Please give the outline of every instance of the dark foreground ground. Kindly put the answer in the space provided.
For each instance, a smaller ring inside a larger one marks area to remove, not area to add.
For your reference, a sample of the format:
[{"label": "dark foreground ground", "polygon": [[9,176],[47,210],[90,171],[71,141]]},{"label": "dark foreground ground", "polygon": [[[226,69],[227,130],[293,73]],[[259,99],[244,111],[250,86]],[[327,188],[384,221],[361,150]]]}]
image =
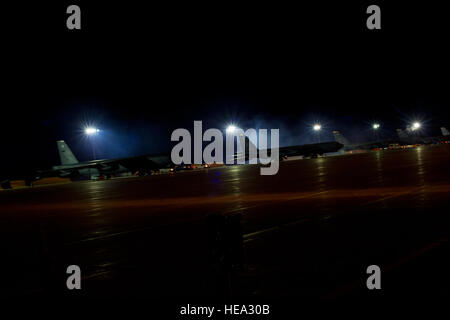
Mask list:
[{"label": "dark foreground ground", "polygon": [[[277,176],[260,176],[258,166],[235,166],[157,176],[77,183],[0,192],[0,208],[2,288],[1,295],[11,298],[29,298],[51,296],[67,298],[141,298],[150,301],[177,301],[182,304],[230,301],[265,303],[282,300],[297,303],[312,300],[360,299],[439,298],[449,299],[450,295],[449,249],[450,237],[450,146],[429,147],[406,150],[384,151],[353,155],[282,162]],[[239,236],[234,243],[235,256],[223,255],[219,243],[212,241],[212,227],[207,225],[207,216],[214,215],[241,215],[242,241],[242,260],[239,255]],[[82,273],[82,289],[75,292],[66,289],[66,267],[74,264],[80,266]],[[366,286],[366,268],[374,264],[381,267],[381,291],[368,290]],[[233,267],[220,261],[224,258],[233,261]]]}]

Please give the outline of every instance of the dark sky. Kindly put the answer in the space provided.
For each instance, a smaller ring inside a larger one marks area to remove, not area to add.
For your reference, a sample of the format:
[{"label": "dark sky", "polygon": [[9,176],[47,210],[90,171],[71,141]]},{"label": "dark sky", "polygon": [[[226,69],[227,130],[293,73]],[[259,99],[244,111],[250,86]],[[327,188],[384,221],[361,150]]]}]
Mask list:
[{"label": "dark sky", "polygon": [[[243,5],[239,2],[220,2],[216,1],[160,4],[149,5],[107,2],[95,5],[84,0],[54,5],[21,4],[4,10],[2,46],[4,53],[2,71],[2,134],[0,139],[2,154],[2,171],[12,172],[23,166],[45,168],[58,163],[55,140],[65,139],[82,161],[91,157],[89,144],[80,130],[87,121],[97,125],[103,130],[97,141],[99,157],[115,157],[167,151],[171,149],[170,136],[172,130],[179,127],[192,128],[194,120],[203,120],[205,127],[222,127],[233,121],[243,127],[280,128],[281,145],[315,142],[310,127],[315,120],[324,125],[323,139],[332,140],[331,130],[338,129],[351,139],[361,141],[373,138],[369,125],[376,120],[382,124],[382,136],[393,136],[395,128],[404,128],[409,120],[418,119],[424,122],[426,134],[437,134],[440,126],[450,126],[448,86],[449,67],[448,32],[446,10],[425,3],[395,5],[378,2],[382,11],[382,30],[368,31],[365,25],[367,3],[351,4],[316,2],[316,6],[256,2]],[[82,9],[82,31],[66,30],[66,6],[77,3]]]}]

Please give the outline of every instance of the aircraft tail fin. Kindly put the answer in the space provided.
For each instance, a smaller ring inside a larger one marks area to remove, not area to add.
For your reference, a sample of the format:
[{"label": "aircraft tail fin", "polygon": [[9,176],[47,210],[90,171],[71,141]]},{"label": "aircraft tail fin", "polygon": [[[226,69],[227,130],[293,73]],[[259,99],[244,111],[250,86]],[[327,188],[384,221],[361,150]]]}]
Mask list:
[{"label": "aircraft tail fin", "polygon": [[445,127],[441,127],[441,131],[443,136],[449,136],[450,134],[450,133]]},{"label": "aircraft tail fin", "polygon": [[398,137],[401,139],[409,138],[408,137],[408,135],[401,129],[396,129]]},{"label": "aircraft tail fin", "polygon": [[349,141],[340,133],[341,132],[336,130],[334,131],[333,132],[333,136],[334,134],[335,141],[345,146],[346,146],[350,145]]},{"label": "aircraft tail fin", "polygon": [[62,140],[58,141],[57,142],[58,152],[60,157],[61,163],[62,165],[75,164],[79,162],[76,158],[67,144]]}]

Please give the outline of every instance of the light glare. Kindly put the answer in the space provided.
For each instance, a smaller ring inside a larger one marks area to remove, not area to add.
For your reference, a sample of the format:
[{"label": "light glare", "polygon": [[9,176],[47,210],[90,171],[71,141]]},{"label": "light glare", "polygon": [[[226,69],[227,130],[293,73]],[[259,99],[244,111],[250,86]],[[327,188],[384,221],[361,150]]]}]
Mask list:
[{"label": "light glare", "polygon": [[100,130],[96,128],[89,127],[85,129],[85,133],[88,135],[92,135],[98,133]]},{"label": "light glare", "polygon": [[416,130],[420,128],[421,126],[422,125],[418,122],[414,122],[412,128],[414,130]]},{"label": "light glare", "polygon": [[237,128],[233,125],[229,125],[226,130],[227,133],[233,133],[236,129]]}]

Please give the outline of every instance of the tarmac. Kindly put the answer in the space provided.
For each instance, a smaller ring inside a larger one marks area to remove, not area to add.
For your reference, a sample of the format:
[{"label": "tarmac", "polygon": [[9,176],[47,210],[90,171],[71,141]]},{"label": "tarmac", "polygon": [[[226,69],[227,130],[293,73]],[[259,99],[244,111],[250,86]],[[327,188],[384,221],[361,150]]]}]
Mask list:
[{"label": "tarmac", "polygon": [[[67,298],[136,298],[183,301],[266,301],[293,300],[332,301],[342,299],[397,299],[401,297],[450,298],[450,283],[448,253],[450,237],[450,146],[423,146],[413,149],[376,151],[367,153],[281,162],[278,175],[261,177],[258,165],[231,166],[144,177],[78,182],[0,192],[0,211],[1,239],[3,285],[2,296],[31,298],[52,295]],[[79,265],[82,277],[82,289],[75,292],[66,289],[67,270],[68,265]],[[369,265],[378,265],[381,271],[381,290],[369,290],[366,285]]]}]

